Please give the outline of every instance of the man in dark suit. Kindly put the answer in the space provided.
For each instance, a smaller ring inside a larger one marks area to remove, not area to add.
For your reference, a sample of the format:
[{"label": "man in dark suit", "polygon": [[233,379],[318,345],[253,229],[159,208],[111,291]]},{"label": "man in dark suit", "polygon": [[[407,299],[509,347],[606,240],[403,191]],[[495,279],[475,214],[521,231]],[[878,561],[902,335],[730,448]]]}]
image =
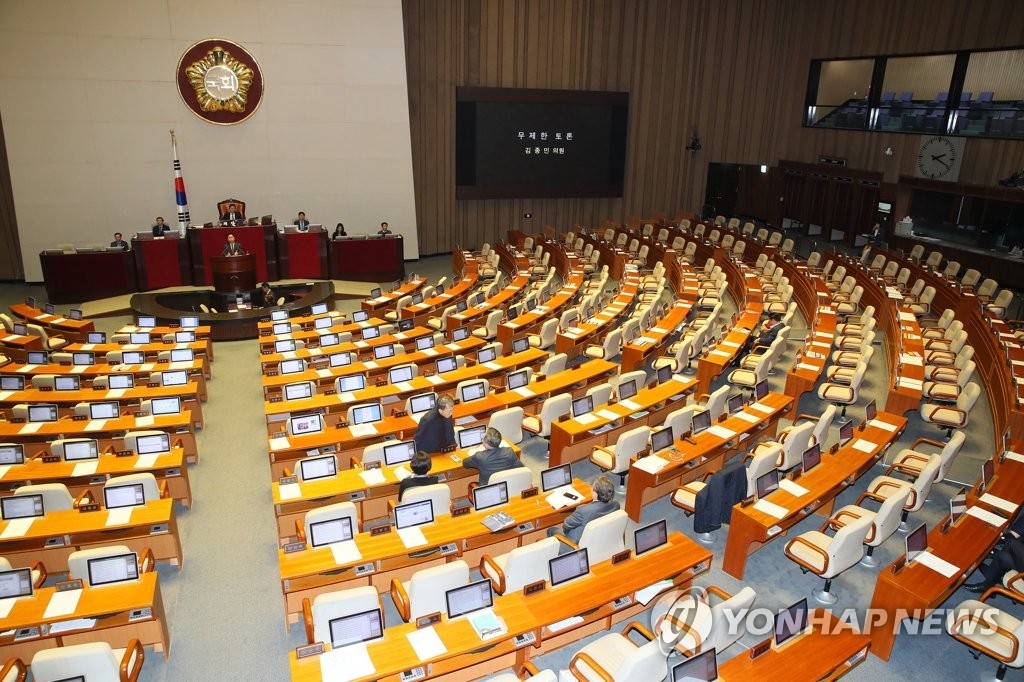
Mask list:
[{"label": "man in dark suit", "polygon": [[273,291],[268,282],[266,281],[262,283],[260,292],[262,300],[262,307],[270,307],[276,305],[276,296]]},{"label": "man in dark suit", "polygon": [[501,446],[502,440],[502,435],[497,429],[489,427],[484,433],[482,440],[483,450],[462,460],[463,468],[479,469],[479,485],[487,485],[492,475],[497,472],[522,466],[521,462],[512,449],[506,446]]},{"label": "man in dark suit", "polygon": [[392,234],[389,229],[389,226],[387,222],[381,222],[380,227],[378,234],[383,236]]},{"label": "man in dark suit", "polygon": [[228,234],[227,241],[222,251],[222,256],[235,256],[244,255],[245,251],[241,244],[236,241],[233,234]]},{"label": "man in dark suit", "polygon": [[220,222],[234,225],[245,220],[244,216],[238,209],[237,205],[234,203],[229,203],[227,211],[220,217]]},{"label": "man in dark suit", "polygon": [[155,223],[152,227],[152,235],[155,237],[161,237],[170,230],[169,226],[165,224],[163,217],[157,217]]},{"label": "man in dark suit", "polygon": [[400,503],[405,492],[410,488],[435,484],[439,482],[437,475],[428,475],[432,465],[432,460],[429,454],[423,451],[418,451],[410,461],[410,468],[413,472],[412,476],[403,479],[400,483],[398,499]]},{"label": "man in dark suit", "polygon": [[110,243],[110,247],[120,248],[124,251],[129,251],[129,245],[127,241],[123,240],[121,232],[115,232],[113,241]]},{"label": "man in dark suit", "polygon": [[574,543],[578,543],[587,524],[592,521],[619,509],[620,505],[615,499],[615,485],[607,475],[601,475],[595,481],[592,487],[592,501],[586,504],[578,506],[574,511],[564,522],[561,531],[556,527],[549,527],[548,532],[548,537],[555,536],[559,532]]},{"label": "man in dark suit", "polygon": [[445,448],[456,444],[452,417],[454,410],[454,399],[446,394],[438,397],[434,407],[421,418],[414,435],[417,449],[430,453],[440,452]]},{"label": "man in dark suit", "polygon": [[989,587],[1000,584],[1005,573],[1009,571],[1024,571],[1024,513],[1021,513],[1005,532],[1003,545],[992,553],[979,569],[984,580],[963,586],[970,592],[981,593],[985,592]]},{"label": "man in dark suit", "polygon": [[295,221],[296,226],[300,232],[307,232],[310,224],[306,217],[304,212],[300,211]]}]

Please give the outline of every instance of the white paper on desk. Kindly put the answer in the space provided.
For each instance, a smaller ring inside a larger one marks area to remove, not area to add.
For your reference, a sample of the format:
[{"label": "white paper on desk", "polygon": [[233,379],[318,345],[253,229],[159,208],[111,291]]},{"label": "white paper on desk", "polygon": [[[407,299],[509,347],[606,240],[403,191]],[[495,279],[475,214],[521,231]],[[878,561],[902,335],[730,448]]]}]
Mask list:
[{"label": "white paper on desk", "polygon": [[402,481],[412,476],[411,470],[407,465],[402,465],[394,470],[394,474],[398,481]]},{"label": "white paper on desk", "polygon": [[3,341],[8,342],[19,339],[20,335],[15,334],[11,334],[3,337]]},{"label": "white paper on desk", "polygon": [[[80,374],[84,372],[89,367],[85,365],[78,365],[71,368],[70,372],[73,374]],[[171,363],[173,367],[174,363]]]},{"label": "white paper on desk", "polygon": [[666,467],[669,463],[668,461],[657,455],[650,455],[648,456],[637,460],[633,466],[648,473],[654,474]]},{"label": "white paper on desk", "polygon": [[279,499],[283,501],[301,498],[301,485],[296,483],[279,485]]},{"label": "white paper on desk", "polygon": [[1013,514],[1017,512],[1017,505],[1009,501],[989,493],[985,493],[978,499],[985,503]]},{"label": "white paper on desk", "polygon": [[870,453],[875,451],[878,446],[870,441],[865,439],[859,438],[853,443],[853,448],[861,451],[866,453]]},{"label": "white paper on desk", "polygon": [[749,407],[763,413],[768,414],[775,412],[775,408],[768,406],[756,402],[750,404]]},{"label": "white paper on desk", "polygon": [[730,348],[736,348],[740,347],[740,344],[735,342],[724,340],[720,342],[720,345]]},{"label": "white paper on desk", "polygon": [[796,364],[796,368],[806,370],[813,371],[817,371],[819,368],[815,365],[813,365],[806,363],[801,362]]},{"label": "white paper on desk", "polygon": [[823,342],[819,342],[815,341],[810,344],[812,347],[816,347],[826,349],[831,349],[832,344]]},{"label": "white paper on desk", "polygon": [[106,392],[105,397],[109,399],[114,399],[119,398],[124,396],[127,390],[128,389],[111,389]]},{"label": "white paper on desk", "polygon": [[913,390],[923,390],[923,381],[919,380],[902,377],[900,377],[897,382],[897,387],[907,388]]},{"label": "white paper on desk", "polygon": [[136,460],[133,466],[133,469],[149,469],[154,467],[159,457],[159,454],[146,454],[144,455],[139,455]]},{"label": "white paper on desk", "polygon": [[17,601],[17,598],[7,598],[3,599],[0,599],[0,619],[4,619],[8,617],[13,607]]},{"label": "white paper on desk", "polygon": [[271,451],[285,449],[290,447],[290,443],[287,437],[283,436],[277,436],[279,437],[274,437],[269,440],[269,445]]},{"label": "white paper on desk", "polygon": [[483,363],[483,366],[491,370],[501,370],[503,366],[499,363],[495,362],[489,362]]},{"label": "white paper on desk", "polygon": [[789,479],[785,479],[780,480],[779,487],[795,497],[801,497],[810,491]]},{"label": "white paper on desk", "polygon": [[451,343],[445,344],[445,348],[449,350],[455,351],[459,351],[462,348],[460,344],[456,342]]},{"label": "white paper on desk", "polygon": [[562,336],[574,340],[578,338],[579,336],[578,334],[567,332],[562,332]]},{"label": "white paper on desk", "polygon": [[731,357],[731,353],[715,349],[715,350],[710,351],[709,355],[712,355],[722,357]]},{"label": "white paper on desk", "polygon": [[525,398],[535,397],[536,393],[527,387],[523,386],[513,390],[513,392]]},{"label": "white paper on desk", "polygon": [[2,480],[11,468],[11,465],[0,465],[0,480]]},{"label": "white paper on desk", "polygon": [[338,400],[343,403],[349,403],[355,401],[355,397],[353,392],[344,392],[337,394]]},{"label": "white paper on desk", "polygon": [[0,538],[5,539],[22,537],[26,535],[35,519],[36,518],[21,518],[8,521],[2,533],[0,533]]},{"label": "white paper on desk", "polygon": [[357,348],[366,348],[370,345],[366,342],[361,340],[359,341],[355,341],[354,344]]},{"label": "white paper on desk", "polygon": [[22,426],[19,430],[19,434],[29,434],[37,432],[42,426],[42,422],[37,422],[35,423],[27,423]]},{"label": "white paper on desk", "polygon": [[972,506],[967,509],[966,513],[979,519],[997,528],[1001,528],[1008,520],[1006,518],[977,506]]},{"label": "white paper on desk", "polygon": [[1005,454],[1005,459],[1020,462],[1024,462],[1024,455],[1015,452],[1009,451]]},{"label": "white paper on desk", "polygon": [[815,331],[814,336],[818,337],[829,338],[829,339],[833,338],[833,334],[827,332],[821,331]]},{"label": "white paper on desk", "polygon": [[407,528],[398,529],[397,534],[402,541],[404,546],[409,549],[420,546],[426,545],[427,541],[419,525]]},{"label": "white paper on desk", "polygon": [[362,555],[353,539],[346,541],[331,543],[330,546],[334,560],[337,565],[348,565],[362,560]]},{"label": "white paper on desk", "polygon": [[888,423],[877,419],[874,419],[869,421],[867,425],[872,427],[879,428],[883,429],[887,431],[894,432],[897,430],[897,426]]},{"label": "white paper on desk", "polygon": [[598,416],[592,413],[588,413],[581,415],[574,418],[577,423],[581,425],[587,425],[598,421],[599,420]]},{"label": "white paper on desk", "polygon": [[366,437],[377,433],[376,427],[372,424],[358,424],[349,426],[351,434],[358,437]]},{"label": "white paper on desk", "polygon": [[411,632],[406,635],[409,642],[421,662],[433,658],[440,656],[448,651],[433,627],[431,626]]},{"label": "white paper on desk", "polygon": [[643,409],[642,406],[636,403],[631,400],[627,399],[620,402],[619,405],[623,406],[632,411],[637,411]]},{"label": "white paper on desk", "polygon": [[741,419],[750,423],[757,423],[761,421],[761,418],[757,416],[744,411],[739,411],[732,415],[737,418]]},{"label": "white paper on desk", "polygon": [[368,369],[374,369],[378,368],[379,364],[372,360],[371,360],[364,363],[364,367]]},{"label": "white paper on desk", "polygon": [[318,377],[322,378],[333,377],[333,372],[329,369],[317,369],[316,373]]},{"label": "white paper on desk", "polygon": [[753,506],[756,509],[777,519],[783,519],[788,513],[788,509],[782,506],[770,502],[762,499],[755,502]]},{"label": "white paper on desk", "polygon": [[13,396],[14,391],[0,391],[0,401],[5,400],[7,400],[12,394]]},{"label": "white paper on desk", "polygon": [[43,619],[49,619],[57,618],[73,614],[77,607],[78,602],[82,594],[82,589],[70,590],[62,592],[54,592],[51,597],[44,612]]},{"label": "white paper on desk", "polygon": [[655,597],[662,592],[674,586],[671,580],[663,580],[649,586],[636,591],[634,596],[638,602],[645,606]]},{"label": "white paper on desk", "polygon": [[915,561],[920,563],[948,578],[954,576],[962,570],[955,565],[936,556],[929,551],[924,551],[917,556]]},{"label": "white paper on desk", "polygon": [[98,468],[99,462],[95,460],[91,461],[78,463],[74,466],[72,474],[74,477],[91,475],[95,473]]},{"label": "white paper on desk", "polygon": [[105,523],[105,527],[110,527],[130,524],[132,513],[135,507],[124,507],[110,510],[107,513],[107,518]]},{"label": "white paper on desk", "polygon": [[86,431],[95,431],[102,430],[105,425],[106,419],[97,419],[95,420],[90,420],[86,425],[84,429]]},{"label": "white paper on desk", "polygon": [[913,322],[917,320],[913,313],[906,312],[902,310],[899,314],[899,320],[904,321]]},{"label": "white paper on desk", "polygon": [[393,335],[395,339],[404,340],[407,338],[406,333],[402,332],[398,332]]},{"label": "white paper on desk", "polygon": [[445,382],[444,378],[436,374],[425,378],[429,383],[433,385],[437,385]]},{"label": "white paper on desk", "polygon": [[717,424],[716,424],[708,428],[708,432],[724,439],[729,439],[735,436],[736,432]]},{"label": "white paper on desk", "polygon": [[317,356],[322,355],[324,351],[323,350],[323,349],[318,347],[316,348],[307,349],[310,356]]},{"label": "white paper on desk", "polygon": [[597,416],[603,419],[611,421],[613,420],[620,419],[621,415],[613,411],[606,409],[601,409],[596,412]]},{"label": "white paper on desk", "polygon": [[649,331],[659,334],[665,334],[669,332],[667,331],[669,330],[658,327],[652,327]]},{"label": "white paper on desk", "polygon": [[154,369],[157,365],[154,363],[145,363],[139,366],[140,370],[146,371],[150,371]]},{"label": "white paper on desk", "polygon": [[386,480],[384,475],[380,468],[373,469],[365,470],[360,471],[359,475],[366,485],[370,486],[383,484]]},{"label": "white paper on desk", "polygon": [[38,366],[33,364],[31,365],[25,365],[17,370],[20,373],[25,373],[34,371]]}]

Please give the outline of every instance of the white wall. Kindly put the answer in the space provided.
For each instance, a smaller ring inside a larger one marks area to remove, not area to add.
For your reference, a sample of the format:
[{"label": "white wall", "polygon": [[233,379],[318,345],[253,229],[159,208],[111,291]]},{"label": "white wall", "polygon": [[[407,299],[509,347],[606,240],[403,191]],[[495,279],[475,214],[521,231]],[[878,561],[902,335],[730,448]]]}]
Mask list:
[{"label": "white wall", "polygon": [[[405,237],[405,258],[418,257],[401,1],[393,0],[1,0],[0,5],[0,108],[8,152],[26,280],[42,281],[38,252],[59,242],[107,244],[115,230],[129,235],[149,228],[156,214],[176,223],[169,129],[175,129],[193,223],[215,219],[216,201],[231,196],[246,200],[248,215],[270,214],[289,221],[302,209],[311,221],[330,225],[343,220],[349,233],[375,230],[382,219]],[[178,58],[192,43],[215,36],[243,45],[262,67],[265,94],[259,109],[249,120],[234,126],[215,126],[195,117],[179,98],[175,82]]]}]

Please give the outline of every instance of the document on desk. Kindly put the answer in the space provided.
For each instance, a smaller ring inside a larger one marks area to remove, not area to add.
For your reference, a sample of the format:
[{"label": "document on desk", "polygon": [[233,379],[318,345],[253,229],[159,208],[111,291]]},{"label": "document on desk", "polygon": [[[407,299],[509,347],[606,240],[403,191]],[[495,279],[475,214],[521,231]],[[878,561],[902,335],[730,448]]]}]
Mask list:
[{"label": "document on desk", "polygon": [[721,357],[726,358],[731,357],[732,354],[728,352],[716,349],[711,351],[708,355]]},{"label": "document on desk", "polygon": [[366,342],[361,340],[359,341],[355,341],[354,344],[356,347],[361,349],[369,347],[369,344]]},{"label": "document on desk", "polygon": [[74,466],[72,474],[73,477],[93,475],[97,471],[99,462],[96,460],[78,463]]},{"label": "document on desk", "polygon": [[1017,505],[1009,501],[989,493],[985,493],[978,499],[985,503],[1013,514],[1017,512]]},{"label": "document on desk", "polygon": [[449,344],[445,344],[445,348],[449,349],[447,350],[457,351],[461,350],[461,345],[458,343],[447,343]]},{"label": "document on desk", "polygon": [[897,386],[901,388],[905,388],[916,391],[923,389],[923,381],[921,380],[913,379],[905,377],[900,377],[897,381]]},{"label": "document on desk", "polygon": [[613,421],[622,418],[622,416],[615,412],[608,409],[601,409],[596,412],[596,415],[601,418],[609,421]]},{"label": "document on desk", "polygon": [[657,455],[649,455],[649,456],[639,459],[634,463],[634,467],[651,474],[655,474],[670,464],[668,461]]},{"label": "document on desk", "polygon": [[917,320],[914,314],[910,312],[901,311],[899,314],[899,318],[901,321],[914,322]]},{"label": "document on desk", "polygon": [[748,422],[749,423],[759,423],[762,419],[756,415],[744,411],[740,411],[731,416],[733,416]]},{"label": "document on desk", "polygon": [[549,493],[545,499],[552,508],[556,510],[560,509],[577,502],[582,499],[582,495],[574,489],[572,485],[566,485],[555,489]]},{"label": "document on desk", "polygon": [[111,389],[106,392],[105,397],[108,399],[117,399],[123,397],[128,389]]},{"label": "document on desk", "polygon": [[0,600],[0,619],[4,619],[8,617],[13,607],[17,601],[17,598],[5,598]]},{"label": "document on desk", "polygon": [[503,366],[499,362],[488,362],[482,364],[486,368],[494,371],[501,370]]},{"label": "document on desk", "polygon": [[513,390],[513,392],[525,398],[535,397],[536,393],[527,387],[523,386]]},{"label": "document on desk", "polygon": [[269,446],[272,451],[277,450],[281,450],[290,447],[290,443],[287,437],[283,436],[277,436],[279,437],[274,437],[269,440]]},{"label": "document on desk", "polygon": [[736,432],[717,424],[715,424],[707,429],[708,432],[727,440],[736,436]]},{"label": "document on desk", "polygon": [[284,501],[301,498],[302,493],[300,484],[296,483],[291,483],[287,484],[279,485],[279,500]]},{"label": "document on desk", "polygon": [[380,366],[374,361],[371,360],[364,363],[364,367],[368,369],[376,369]]},{"label": "document on desk", "polygon": [[979,519],[997,528],[1001,528],[1008,520],[1008,519],[977,506],[972,506],[967,509],[966,513]]},{"label": "document on desk", "polygon": [[154,416],[145,416],[141,417],[135,417],[135,427],[149,427],[154,425],[155,421]]},{"label": "document on desk", "polygon": [[880,428],[890,432],[894,432],[897,430],[897,426],[888,423],[877,419],[874,419],[867,422],[867,425],[876,428]]},{"label": "document on desk", "polygon": [[27,364],[29,365],[24,365],[17,370],[20,373],[27,373],[32,372],[37,369],[40,365],[31,364]]},{"label": "document on desk", "polygon": [[54,623],[50,625],[49,633],[52,635],[77,630],[84,630],[93,628],[98,620],[94,618],[78,618]]},{"label": "document on desk", "polygon": [[[80,374],[86,371],[86,369],[89,367],[85,365],[76,365],[69,371],[73,374]],[[173,363],[171,363],[173,369]]]},{"label": "document on desk", "polygon": [[346,682],[375,674],[375,668],[370,657],[365,643],[359,642],[323,653],[319,659],[322,680]]},{"label": "document on desk", "polygon": [[762,499],[755,502],[753,506],[756,509],[777,519],[782,519],[790,512],[786,508],[763,499]]},{"label": "document on desk", "polygon": [[583,622],[583,618],[580,616],[571,616],[569,617],[549,624],[544,627],[551,633],[555,633],[575,625]]},{"label": "document on desk", "polygon": [[22,518],[8,521],[2,533],[0,533],[0,539],[5,539],[23,537],[29,530],[35,518]]},{"label": "document on desk", "polygon": [[426,348],[421,351],[424,355],[428,357],[432,357],[438,355],[438,351],[435,348],[431,347],[430,348]]},{"label": "document on desk", "polygon": [[923,551],[916,557],[915,561],[920,563],[948,578],[951,577],[962,571],[959,567],[936,556],[929,551]]},{"label": "document on desk", "polygon": [[915,355],[905,354],[900,354],[900,364],[908,365],[919,366],[923,365],[923,358],[919,356]]},{"label": "document on desk", "polygon": [[867,453],[872,453],[879,447],[874,443],[868,440],[859,437],[853,444],[852,447],[857,450]]},{"label": "document on desk", "polygon": [[406,635],[409,642],[421,662],[440,656],[447,652],[447,649],[432,625],[409,633]]},{"label": "document on desk", "polygon": [[350,425],[349,429],[352,435],[358,437],[365,437],[373,435],[377,433],[376,427],[372,424],[358,424],[354,425]]},{"label": "document on desk", "polygon": [[775,408],[756,402],[749,404],[750,408],[766,414],[770,414],[774,412]]},{"label": "document on desk", "polygon": [[645,606],[655,597],[662,592],[672,587],[674,583],[670,580],[663,580],[636,591],[634,596],[638,602]]},{"label": "document on desk", "polygon": [[0,401],[7,400],[10,396],[14,394],[14,391],[0,391]]},{"label": "document on desk", "polygon": [[29,434],[36,433],[42,426],[43,422],[36,422],[34,423],[27,423],[22,426],[19,430],[19,434]]},{"label": "document on desk", "polygon": [[97,431],[103,429],[107,420],[105,419],[94,419],[89,421],[86,425],[84,430],[88,432],[91,431]]},{"label": "document on desk", "polygon": [[421,546],[426,545],[427,541],[420,527],[414,526],[409,528],[397,529],[398,535],[402,541],[405,548],[410,549]]},{"label": "document on desk", "polygon": [[373,469],[364,469],[358,473],[359,475],[366,485],[370,486],[383,484],[386,480],[385,476],[380,468]]},{"label": "document on desk", "polygon": [[779,487],[794,496],[798,498],[809,493],[808,489],[803,487],[789,479],[784,478],[780,482]]},{"label": "document on desk", "polygon": [[0,480],[2,480],[5,476],[11,469],[12,465],[0,465]]},{"label": "document on desk", "polygon": [[362,559],[362,555],[354,540],[350,540],[341,542],[331,543],[330,546],[334,560],[337,565],[347,565],[356,563]]},{"label": "document on desk", "polygon": [[599,420],[598,416],[592,413],[588,413],[575,417],[574,419],[578,424],[583,425],[588,425],[596,422]]},{"label": "document on desk", "polygon": [[77,589],[60,592],[54,592],[51,596],[44,613],[43,619],[51,619],[69,615],[74,613],[83,591],[82,589]]},{"label": "document on desk", "polygon": [[337,395],[339,402],[348,403],[355,402],[355,397],[353,392],[342,392]]},{"label": "document on desk", "polygon": [[637,411],[643,409],[641,405],[638,404],[631,400],[627,400],[620,401],[619,405],[623,406],[632,411]]},{"label": "document on desk", "polygon": [[110,510],[107,513],[107,518],[105,523],[105,527],[110,527],[130,524],[132,513],[135,507],[124,507]]},{"label": "document on desk", "polygon": [[329,369],[319,369],[315,371],[319,378],[325,378],[334,377],[333,372]]},{"label": "document on desk", "polygon": [[397,468],[393,472],[398,481],[402,481],[412,476],[411,470],[408,466],[404,466],[404,465]]},{"label": "document on desk", "polygon": [[1024,455],[1015,452],[1009,451],[1005,454],[1005,459],[1020,462],[1024,462]]}]

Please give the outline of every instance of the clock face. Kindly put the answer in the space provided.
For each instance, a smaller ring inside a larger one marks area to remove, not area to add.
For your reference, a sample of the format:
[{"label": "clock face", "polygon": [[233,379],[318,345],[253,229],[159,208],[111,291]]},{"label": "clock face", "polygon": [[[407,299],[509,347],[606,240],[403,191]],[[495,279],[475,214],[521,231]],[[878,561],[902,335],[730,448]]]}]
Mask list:
[{"label": "clock face", "polygon": [[926,178],[956,181],[959,175],[963,149],[965,140],[961,138],[950,138],[938,136],[923,138],[915,168],[915,175]]}]

